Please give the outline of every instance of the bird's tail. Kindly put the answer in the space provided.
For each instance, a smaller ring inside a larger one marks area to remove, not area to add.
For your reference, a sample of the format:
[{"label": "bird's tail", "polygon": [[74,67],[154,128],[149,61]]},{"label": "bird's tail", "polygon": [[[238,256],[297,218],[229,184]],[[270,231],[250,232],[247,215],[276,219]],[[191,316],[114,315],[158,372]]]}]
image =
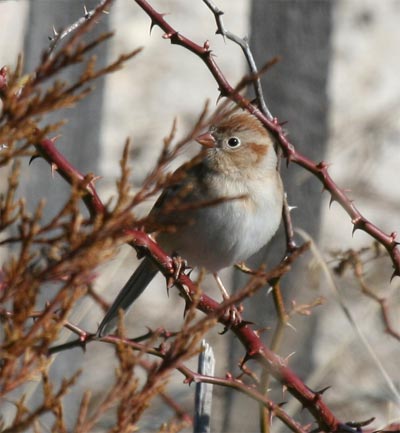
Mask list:
[{"label": "bird's tail", "polygon": [[101,337],[111,332],[117,325],[119,310],[126,312],[129,308],[145,289],[154,277],[158,271],[155,265],[147,258],[145,258],[129,279],[121,290],[100,324],[96,336]]}]

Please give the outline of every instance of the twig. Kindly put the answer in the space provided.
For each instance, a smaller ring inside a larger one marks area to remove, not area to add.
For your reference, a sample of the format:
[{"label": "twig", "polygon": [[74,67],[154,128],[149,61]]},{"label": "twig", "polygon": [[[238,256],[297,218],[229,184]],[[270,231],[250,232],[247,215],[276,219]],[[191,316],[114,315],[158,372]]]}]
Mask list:
[{"label": "twig", "polygon": [[222,17],[224,12],[217,7],[211,0],[203,0],[204,2],[213,13],[217,24],[217,33],[220,34],[240,46],[245,56],[251,73],[254,78],[253,83],[257,101],[262,112],[271,120],[274,119],[265,102],[264,95],[258,69],[257,68],[252,52],[249,45],[247,37],[241,38],[226,29]]},{"label": "twig", "polygon": [[[283,423],[289,427],[291,431],[298,433],[306,433],[306,431],[300,424],[295,421],[287,414],[283,410],[279,405],[267,399],[259,392],[255,389],[246,385],[242,382],[229,376],[226,378],[221,378],[200,374],[193,371],[181,363],[179,363],[175,368],[186,377],[186,382],[189,384],[193,382],[197,383],[201,382],[233,388],[245,394],[268,407]],[[122,343],[138,351],[147,353],[160,358],[165,359],[167,355],[161,350],[140,344],[128,339],[121,338],[116,336],[109,335],[101,338],[100,341],[117,345]],[[355,432],[355,430],[348,430],[348,432]]]},{"label": "twig", "polygon": [[93,216],[105,215],[106,209],[97,193],[94,184],[96,177],[91,174],[85,176],[78,170],[56,149],[55,144],[56,139],[44,139],[34,144],[40,155],[50,164],[53,170],[57,170],[62,177],[71,185],[78,185],[83,192],[83,196],[82,198],[92,218]]},{"label": "twig", "polygon": [[100,0],[99,4],[96,7],[89,11],[88,12],[85,5],[84,8],[84,15],[76,21],[60,32],[57,32],[55,28],[53,28],[53,36],[49,37],[50,43],[47,54],[50,58],[58,44],[58,43],[66,37],[71,33],[79,28],[96,14],[103,13],[107,13],[106,8],[113,0]]},{"label": "twig", "polygon": [[350,310],[347,306],[337,286],[332,273],[318,248],[309,235],[304,231],[300,229],[295,229],[302,237],[304,239],[311,242],[311,252],[318,261],[327,278],[329,288],[332,290],[344,314],[354,330],[359,337],[364,347],[370,355],[372,360],[381,374],[395,400],[399,405],[400,401],[400,392],[384,366],[376,350],[370,343],[361,328],[359,323],[355,318]]},{"label": "twig", "polygon": [[385,327],[385,332],[390,335],[397,340],[400,341],[400,332],[396,331],[391,323],[389,309],[389,303],[387,297],[378,296],[366,283],[363,276],[363,263],[360,257],[359,252],[353,250],[349,250],[344,253],[344,257],[341,261],[341,264],[348,263],[352,266],[354,275],[359,282],[361,289],[362,293],[368,297],[376,302],[380,306],[382,320]]},{"label": "twig", "polygon": [[292,220],[291,215],[291,210],[294,208],[289,206],[287,199],[287,195],[285,192],[284,197],[282,216],[283,224],[284,222],[286,241],[286,256],[294,253],[298,248],[298,247],[294,238],[294,232]]}]

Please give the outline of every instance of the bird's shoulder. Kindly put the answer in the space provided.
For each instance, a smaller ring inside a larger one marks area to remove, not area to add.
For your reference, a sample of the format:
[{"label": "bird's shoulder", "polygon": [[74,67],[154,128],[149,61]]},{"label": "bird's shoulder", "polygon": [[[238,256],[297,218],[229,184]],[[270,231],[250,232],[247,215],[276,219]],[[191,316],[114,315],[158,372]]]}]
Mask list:
[{"label": "bird's shoulder", "polygon": [[183,164],[167,177],[166,185],[163,191],[157,200],[152,210],[152,213],[157,213],[168,204],[172,201],[178,201],[187,200],[192,201],[201,199],[209,195],[209,179],[212,175],[210,167],[208,166],[203,154],[199,154]]}]

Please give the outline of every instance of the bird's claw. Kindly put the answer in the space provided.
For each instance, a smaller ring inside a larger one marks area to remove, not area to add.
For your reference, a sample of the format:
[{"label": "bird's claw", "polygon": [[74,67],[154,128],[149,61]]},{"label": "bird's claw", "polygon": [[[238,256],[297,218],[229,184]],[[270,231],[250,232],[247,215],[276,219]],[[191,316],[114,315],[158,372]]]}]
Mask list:
[{"label": "bird's claw", "polygon": [[230,305],[225,311],[225,315],[227,316],[226,320],[226,324],[222,332],[220,332],[221,335],[225,334],[227,331],[236,326],[242,322],[241,312],[242,308],[240,307],[238,308],[234,305]]},{"label": "bird's claw", "polygon": [[175,254],[173,255],[172,256],[172,263],[171,267],[170,276],[167,277],[167,290],[169,293],[169,290],[176,282],[179,279],[180,275],[187,271],[190,273],[193,269],[188,265],[186,260],[179,256]]}]

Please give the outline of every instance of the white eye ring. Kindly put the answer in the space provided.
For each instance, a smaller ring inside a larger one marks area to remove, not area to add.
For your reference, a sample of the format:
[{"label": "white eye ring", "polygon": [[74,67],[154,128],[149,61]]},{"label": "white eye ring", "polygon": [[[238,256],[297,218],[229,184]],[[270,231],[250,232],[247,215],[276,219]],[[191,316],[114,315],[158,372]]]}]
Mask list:
[{"label": "white eye ring", "polygon": [[239,138],[235,136],[231,136],[227,141],[228,148],[229,147],[233,149],[239,147],[241,144],[241,142]]}]

